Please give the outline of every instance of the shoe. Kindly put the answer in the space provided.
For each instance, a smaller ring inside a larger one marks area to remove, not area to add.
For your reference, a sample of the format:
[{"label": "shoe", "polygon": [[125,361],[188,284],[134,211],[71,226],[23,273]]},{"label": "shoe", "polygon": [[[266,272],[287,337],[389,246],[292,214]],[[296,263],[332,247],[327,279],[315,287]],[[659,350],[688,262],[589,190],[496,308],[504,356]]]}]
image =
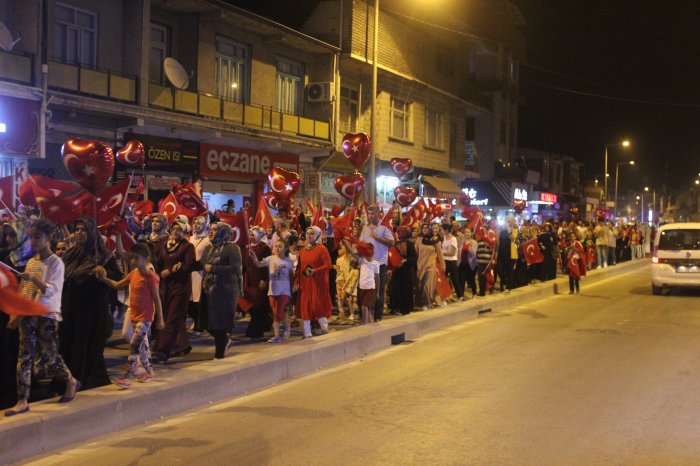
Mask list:
[{"label": "shoe", "polygon": [[153,375],[147,372],[139,376],[137,380],[141,383],[146,383],[150,382],[153,378]]},{"label": "shoe", "polygon": [[574,293],[579,294],[579,290],[575,290],[577,291]]},{"label": "shoe", "polygon": [[127,389],[130,388],[131,384],[131,380],[125,377],[114,377],[109,380],[115,385],[123,389]]},{"label": "shoe", "polygon": [[572,291],[571,291],[567,294],[572,295],[575,293]]},{"label": "shoe", "polygon": [[313,335],[303,335],[302,338],[302,340],[309,339],[313,338]]},{"label": "shoe", "polygon": [[269,344],[270,343],[279,343],[281,342],[281,338],[278,336],[268,339]]},{"label": "shoe", "polygon": [[428,311],[428,307],[427,306],[423,306],[422,309],[422,311]]},{"label": "shoe", "polygon": [[67,403],[73,401],[77,393],[81,388],[82,386],[79,380],[76,380],[76,387],[73,396],[69,397],[65,396],[61,396],[58,401],[58,403]]},{"label": "shoe", "polygon": [[233,345],[233,340],[229,339],[227,343],[226,344],[224,351],[224,354],[226,354]]},{"label": "shoe", "polygon": [[506,295],[510,293],[510,290],[509,289],[505,289],[504,294],[506,294]]},{"label": "shoe", "polygon": [[445,307],[447,304],[448,303],[444,300],[442,301],[437,305],[440,307]]},{"label": "shoe", "polygon": [[29,412],[30,410],[29,406],[26,406],[26,407],[20,410],[12,410],[12,409],[5,411],[4,415],[5,417],[9,417]]}]

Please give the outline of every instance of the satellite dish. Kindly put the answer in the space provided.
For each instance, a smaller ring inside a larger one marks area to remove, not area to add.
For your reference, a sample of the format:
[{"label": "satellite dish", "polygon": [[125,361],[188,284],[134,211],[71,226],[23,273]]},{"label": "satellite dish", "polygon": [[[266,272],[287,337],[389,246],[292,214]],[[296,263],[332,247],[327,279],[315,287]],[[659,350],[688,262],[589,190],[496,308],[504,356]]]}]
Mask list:
[{"label": "satellite dish", "polygon": [[0,20],[0,49],[8,52],[12,51],[14,47],[22,38],[21,34],[18,34],[16,39],[13,40],[10,32],[6,25]]},{"label": "satellite dish", "polygon": [[179,89],[186,89],[189,84],[189,77],[183,66],[175,59],[171,57],[166,57],[163,63],[165,75],[173,86]]}]

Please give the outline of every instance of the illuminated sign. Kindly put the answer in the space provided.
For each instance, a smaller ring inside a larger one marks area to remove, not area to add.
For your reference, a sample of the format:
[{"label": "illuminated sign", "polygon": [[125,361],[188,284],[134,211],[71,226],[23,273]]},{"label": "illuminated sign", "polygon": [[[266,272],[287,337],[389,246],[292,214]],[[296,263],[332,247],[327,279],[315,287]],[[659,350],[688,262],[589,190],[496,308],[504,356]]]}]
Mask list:
[{"label": "illuminated sign", "polygon": [[0,123],[0,133],[5,133],[6,131],[6,124],[4,123]]},{"label": "illuminated sign", "polygon": [[526,189],[519,188],[515,188],[513,198],[516,200],[520,200],[527,201],[528,199],[528,193]]},{"label": "illuminated sign", "polygon": [[463,192],[469,196],[470,200],[470,205],[477,206],[486,206],[489,202],[488,198],[482,199],[477,199],[478,194],[476,190],[472,188],[463,188]]},{"label": "illuminated sign", "polygon": [[541,193],[540,194],[540,201],[541,201],[552,204],[557,203],[557,195],[553,193],[549,193],[543,192]]},{"label": "illuminated sign", "polygon": [[452,210],[453,208],[452,204],[450,203],[443,203],[441,204],[440,204],[443,210]]}]

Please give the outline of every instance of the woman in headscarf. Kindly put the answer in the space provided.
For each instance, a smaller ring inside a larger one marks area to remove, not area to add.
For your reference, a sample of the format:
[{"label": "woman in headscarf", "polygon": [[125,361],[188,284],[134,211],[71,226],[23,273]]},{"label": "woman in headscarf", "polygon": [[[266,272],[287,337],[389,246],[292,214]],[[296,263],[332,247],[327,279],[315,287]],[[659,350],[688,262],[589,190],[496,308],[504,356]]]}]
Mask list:
[{"label": "woman in headscarf", "polygon": [[59,327],[60,352],[74,377],[81,381],[83,390],[110,384],[105,363],[104,354],[105,345],[113,330],[113,323],[110,307],[110,288],[97,279],[94,270],[99,265],[105,268],[110,279],[117,281],[122,278],[115,258],[107,249],[94,221],[88,217],[76,221],[73,236],[75,243],[64,255],[65,273],[62,297],[62,306],[63,321]]},{"label": "woman in headscarf", "polygon": [[415,247],[417,254],[417,272],[422,309],[427,310],[434,304],[437,293],[436,288],[436,266],[438,262],[442,260],[441,247],[441,238],[436,234],[428,223],[421,224],[421,236],[416,240]]},{"label": "woman in headscarf", "polygon": [[[205,328],[203,316],[203,312],[200,312],[200,300],[202,289],[202,283],[203,271],[193,271],[191,274],[191,282],[192,290],[189,304],[188,315],[193,321],[193,332],[201,333]],[[195,253],[195,261],[200,261],[204,251],[211,243],[208,237],[209,231],[207,218],[202,216],[194,217],[193,224],[193,232],[188,241],[193,245]]]},{"label": "woman in headscarf", "polygon": [[233,326],[235,309],[243,286],[242,273],[242,260],[240,248],[237,244],[230,242],[232,237],[232,227],[225,223],[220,222],[212,226],[212,234],[210,234],[211,245],[206,248],[199,264],[204,272],[202,285],[201,310],[207,313],[207,330],[215,338],[215,358],[220,359],[224,358],[229,337],[229,333]]},{"label": "woman in headscarf", "polygon": [[[269,273],[267,268],[258,268],[253,262],[249,254],[246,254],[244,260],[244,293],[246,300],[252,305],[248,310],[251,319],[244,335],[254,340],[264,338],[264,333],[272,329],[272,312],[267,294],[268,287]],[[263,240],[266,231],[259,227],[252,227],[250,236],[251,240],[250,249],[255,255],[259,262],[273,253],[270,248]]]},{"label": "woman in headscarf", "polygon": [[399,266],[392,271],[392,275],[389,292],[392,305],[392,310],[400,312],[403,315],[409,314],[413,308],[414,302],[413,298],[414,296],[413,289],[416,276],[417,252],[411,240],[412,234],[412,229],[407,226],[399,226],[397,230],[398,241],[394,246],[401,256],[402,260]]},{"label": "woman in headscarf", "polygon": [[156,272],[160,273],[160,270],[156,264],[158,263],[159,257],[163,250],[165,244],[168,240],[169,236],[168,231],[169,228],[167,216],[161,213],[154,213],[151,217],[151,231],[147,239],[147,243],[151,249],[154,266],[156,265]]},{"label": "woman in headscarf", "polygon": [[159,331],[154,346],[154,351],[159,353],[161,361],[165,362],[172,355],[186,355],[192,348],[188,339],[186,323],[188,303],[191,292],[191,274],[195,260],[194,246],[185,237],[185,226],[180,222],[174,222],[171,228],[170,236],[157,260],[157,267],[160,271],[160,288],[165,328]]},{"label": "woman in headscarf", "polygon": [[311,338],[311,320],[318,320],[322,333],[328,333],[328,323],[327,319],[331,316],[332,306],[330,295],[329,275],[332,264],[328,250],[320,244],[322,232],[319,227],[313,226],[306,229],[306,237],[307,243],[304,249],[300,250],[295,281],[296,287],[299,291],[295,311],[296,316],[302,319],[303,325],[304,338]]}]

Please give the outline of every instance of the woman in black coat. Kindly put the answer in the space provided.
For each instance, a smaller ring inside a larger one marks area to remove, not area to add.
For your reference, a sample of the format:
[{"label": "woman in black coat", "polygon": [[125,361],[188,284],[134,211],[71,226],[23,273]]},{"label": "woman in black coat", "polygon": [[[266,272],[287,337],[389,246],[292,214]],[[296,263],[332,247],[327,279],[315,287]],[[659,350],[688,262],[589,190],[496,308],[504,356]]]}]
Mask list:
[{"label": "woman in black coat", "polygon": [[397,249],[403,259],[400,266],[392,271],[389,293],[391,306],[392,311],[397,311],[404,315],[409,314],[414,306],[414,292],[413,294],[414,283],[417,279],[417,253],[414,245],[411,240],[412,231],[410,227],[404,226],[400,226],[397,230],[399,240],[394,247]]}]

